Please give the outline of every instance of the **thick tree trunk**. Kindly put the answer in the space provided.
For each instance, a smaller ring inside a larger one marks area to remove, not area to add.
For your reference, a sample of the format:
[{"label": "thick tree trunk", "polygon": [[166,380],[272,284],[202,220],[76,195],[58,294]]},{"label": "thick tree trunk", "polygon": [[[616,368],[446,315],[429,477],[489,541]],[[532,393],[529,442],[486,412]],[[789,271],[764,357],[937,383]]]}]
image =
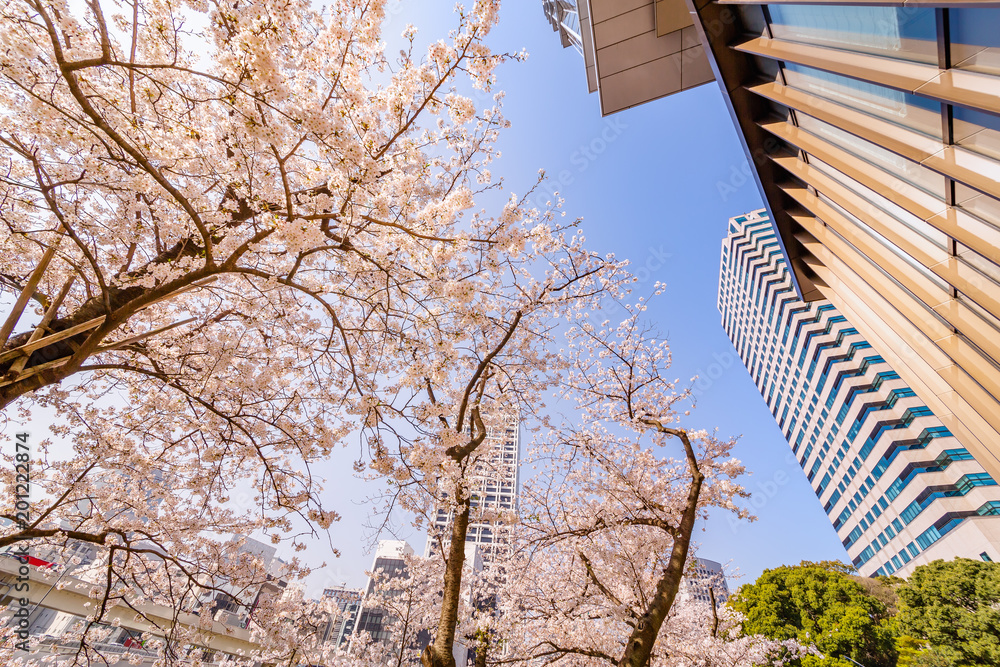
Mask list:
[{"label": "thick tree trunk", "polygon": [[[200,268],[154,287],[108,285],[107,291],[97,288],[97,293],[79,306],[71,313],[50,322],[47,328],[52,333],[64,331],[103,315],[109,316],[101,325],[35,350],[21,368],[21,372],[43,364],[76,356],[75,362],[49,369],[0,388],[0,411],[21,396],[51,384],[55,384],[75,373],[107,335],[145,306],[181,292],[199,281],[226,272],[225,266],[205,264]],[[162,251],[145,265],[122,274],[116,274],[114,282],[136,282],[161,266],[185,258],[202,257],[206,252],[194,235]],[[256,213],[245,200],[228,189],[223,203],[237,202],[238,206],[226,226],[235,227],[253,217]],[[33,332],[28,331],[0,340],[0,353],[8,352],[28,342]],[[14,360],[0,363],[0,380],[8,373]],[[83,275],[77,271],[77,279],[97,287]],[[49,299],[36,293],[32,296],[44,304]],[[218,235],[212,238],[217,244],[223,237]]]},{"label": "thick tree trunk", "polygon": [[456,663],[453,654],[458,611],[460,604],[461,589],[465,555],[465,548],[471,509],[470,499],[466,498],[457,509],[452,523],[451,538],[446,565],[441,613],[436,635],[432,643],[425,648],[421,656],[423,667],[455,667]]},{"label": "thick tree trunk", "polygon": [[669,429],[655,423],[658,430],[674,435],[683,441],[692,479],[686,506],[680,523],[675,533],[670,559],[657,585],[656,591],[645,612],[640,618],[627,643],[618,667],[648,667],[655,641],[676,597],[684,571],[692,535],[697,517],[698,502],[704,477],[698,468],[694,451],[685,432],[678,429]]}]

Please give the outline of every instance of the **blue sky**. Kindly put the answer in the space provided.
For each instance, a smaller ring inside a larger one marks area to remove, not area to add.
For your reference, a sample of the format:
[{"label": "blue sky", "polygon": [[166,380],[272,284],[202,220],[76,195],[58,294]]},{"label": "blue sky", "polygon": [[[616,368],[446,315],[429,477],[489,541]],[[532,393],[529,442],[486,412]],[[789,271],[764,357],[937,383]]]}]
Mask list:
[{"label": "blue sky", "polygon": [[[505,114],[513,125],[501,138],[502,159],[493,165],[493,174],[505,177],[508,187],[520,195],[541,167],[559,186],[568,217],[582,217],[591,249],[630,259],[638,276],[651,285],[657,279],[667,284],[666,293],[651,304],[649,315],[671,342],[676,378],[700,376],[698,404],[689,426],[719,429],[721,435],[743,435],[735,453],[753,474],[743,481],[754,494],[750,504],[758,520],[735,524],[722,514],[711,519],[697,536],[702,556],[736,566],[744,576],[734,584],[751,582],[763,569],[804,560],[847,559],[833,528],[721,326],[716,304],[721,243],[729,218],[763,206],[754,182],[742,174],[746,161],[719,90],[714,83],[602,118],[596,94],[588,95],[583,60],[573,48],[562,49],[544,17],[539,0],[506,4],[501,11],[501,23],[490,40],[495,51],[529,51],[527,62],[505,65],[499,72],[499,88],[506,91]],[[332,527],[334,543],[344,554],[310,582],[330,581],[361,585],[372,558],[358,538],[365,513],[363,507],[349,507],[348,494],[360,500],[366,489],[354,480],[342,479],[335,485],[343,495],[339,504],[345,519]],[[450,11],[430,13],[424,1],[415,15],[412,3],[392,17],[387,38],[399,33],[408,21],[417,25],[425,39],[442,35],[455,23]],[[403,527],[399,534],[420,552],[424,536]]]}]

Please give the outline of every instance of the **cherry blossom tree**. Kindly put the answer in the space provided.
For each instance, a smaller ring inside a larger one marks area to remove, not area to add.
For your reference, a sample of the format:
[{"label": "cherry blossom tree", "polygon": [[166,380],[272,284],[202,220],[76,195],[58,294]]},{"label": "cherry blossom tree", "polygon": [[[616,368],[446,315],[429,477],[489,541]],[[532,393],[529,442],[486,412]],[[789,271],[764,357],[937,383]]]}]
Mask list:
[{"label": "cherry blossom tree", "polygon": [[264,597],[255,608],[251,627],[253,640],[261,648],[252,656],[230,656],[227,662],[232,665],[249,665],[263,661],[279,664],[332,664],[338,661],[344,661],[346,654],[330,636],[337,623],[344,620],[345,616],[331,599],[311,600],[306,598],[301,587],[291,585],[281,595]]},{"label": "cherry blossom tree", "polygon": [[[454,31],[422,52],[410,27],[399,57],[385,53],[385,0],[337,0],[319,9],[306,0],[131,2],[19,0],[0,7],[0,289],[15,303],[0,327],[0,402],[6,428],[53,413],[56,441],[36,442],[31,466],[36,490],[30,521],[0,528],[0,546],[48,547],[64,555],[81,543],[95,546],[97,558],[77,575],[94,585],[94,613],[79,632],[78,664],[95,659],[95,640],[114,610],[166,606],[174,616],[156,630],[165,664],[193,664],[184,646],[199,646],[198,630],[215,622],[203,600],[221,591],[248,605],[268,575],[236,552],[222,536],[263,534],[296,550],[337,520],[314,470],[347,443],[358,443],[357,468],[389,482],[385,512],[399,508],[426,519],[442,508],[454,518],[436,553],[440,598],[417,614],[436,618],[420,657],[427,667],[453,667],[456,641],[469,636],[486,648],[503,624],[466,609],[465,542],[471,520],[514,523],[517,517],[486,512],[474,499],[472,482],[488,457],[487,436],[512,412],[548,427],[544,397],[559,385],[580,405],[576,426],[558,429],[545,450],[552,481],[531,487],[536,510],[528,527],[539,601],[551,582],[540,573],[562,571],[586,613],[549,637],[565,656],[597,651],[629,666],[647,664],[673,608],[696,519],[712,506],[734,511],[740,465],[728,457],[733,442],[682,427],[675,405],[687,395],[660,376],[670,358],[665,342],[649,340],[638,324],[641,308],[621,329],[595,328],[586,323],[605,295],[622,300],[632,279],[619,261],[591,253],[575,224],[527,205],[532,193],[508,195],[489,172],[503,118],[498,93],[484,109],[467,94],[491,91],[496,65],[512,57],[491,52],[484,41],[497,20],[498,2],[477,0],[458,11]],[[301,631],[281,631],[302,600],[268,600],[252,631],[262,659],[295,662]],[[636,575],[611,581],[625,561],[615,561],[624,546]],[[293,559],[285,573],[291,580],[309,574],[308,566]],[[572,326],[567,354],[556,344],[564,326]],[[515,626],[534,638],[540,627],[531,618]],[[14,519],[10,496],[0,498],[0,515]],[[494,215],[477,205],[484,197],[500,201]],[[677,459],[662,456],[676,440],[683,448]],[[608,627],[605,641],[593,636],[594,622]],[[5,465],[0,478],[12,486],[14,466]]]},{"label": "cherry blossom tree", "polygon": [[529,238],[522,252],[526,260],[520,267],[508,260],[506,272],[471,271],[455,294],[467,307],[434,313],[434,331],[447,335],[450,340],[428,337],[408,343],[412,361],[404,374],[394,378],[393,400],[379,406],[379,418],[365,432],[373,452],[372,471],[392,481],[385,512],[400,508],[416,515],[426,525],[439,510],[451,516],[447,534],[437,536],[437,553],[443,564],[442,596],[439,621],[422,659],[427,667],[453,667],[463,581],[466,540],[470,523],[513,522],[513,513],[486,509],[474,496],[476,479],[490,463],[489,433],[502,433],[509,425],[509,414],[542,417],[542,395],[557,385],[565,363],[554,344],[560,323],[585,318],[598,304],[600,295],[620,293],[631,280],[621,264],[594,255],[585,250],[582,237],[571,228],[535,226],[539,233]]},{"label": "cherry blossom tree", "polygon": [[721,632],[717,616],[713,620],[706,606],[676,601],[690,556],[695,525],[713,508],[748,517],[736,501],[747,494],[735,480],[745,470],[730,454],[735,441],[684,426],[689,410],[680,411],[691,395],[665,376],[671,359],[668,345],[640,323],[645,306],[640,302],[621,325],[581,323],[570,331],[564,356],[570,367],[564,378],[563,398],[574,401],[575,409],[560,427],[541,433],[533,464],[541,471],[524,485],[519,564],[507,590],[512,607],[523,611],[510,615],[504,632],[519,659],[547,664],[608,664],[635,667],[650,665],[754,665],[769,652],[760,639],[732,646],[728,624]]},{"label": "cherry blossom tree", "polygon": [[[0,7],[0,289],[15,302],[0,327],[0,400],[6,431],[53,414],[56,439],[35,442],[31,469],[36,492],[30,521],[0,529],[0,548],[18,545],[69,551],[82,542],[98,547],[96,628],[113,605],[161,604],[191,614],[220,579],[249,593],[258,573],[231,565],[222,535],[262,533],[297,550],[338,517],[324,502],[315,467],[348,441],[361,444],[360,465],[395,480],[407,466],[433,498],[466,502],[450,471],[472,466],[489,420],[478,407],[489,400],[512,406],[537,394],[534,372],[553,359],[543,348],[551,319],[626,280],[618,263],[589,254],[576,230],[512,194],[494,216],[474,207],[477,198],[502,189],[489,172],[498,131],[506,126],[498,94],[483,108],[460,90],[490,92],[496,65],[510,56],[492,53],[483,42],[497,19],[498,3],[479,0],[458,12],[456,30],[421,53],[412,27],[399,58],[385,54],[385,1],[338,0],[319,10],[307,1],[123,3],[23,0]],[[461,554],[448,561],[438,654],[453,640],[461,567]],[[0,513],[14,519],[11,496],[3,497]],[[309,568],[294,561],[289,577],[305,576]],[[4,465],[0,478],[12,485],[14,465]],[[413,508],[431,500],[400,497]]]}]

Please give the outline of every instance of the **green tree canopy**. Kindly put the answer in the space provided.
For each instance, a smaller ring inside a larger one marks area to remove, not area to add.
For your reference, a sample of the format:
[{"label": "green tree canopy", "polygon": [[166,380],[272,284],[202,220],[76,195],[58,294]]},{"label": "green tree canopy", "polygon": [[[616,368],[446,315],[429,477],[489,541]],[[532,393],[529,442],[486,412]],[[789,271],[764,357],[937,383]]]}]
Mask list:
[{"label": "green tree canopy", "polygon": [[1000,664],[1000,564],[959,558],[949,562],[939,560],[916,568],[908,580],[898,587],[899,606],[898,619],[901,631],[931,645],[935,651],[948,658],[955,667],[992,667]]},{"label": "green tree canopy", "polygon": [[857,663],[869,667],[895,667],[896,661],[892,620],[886,604],[872,596],[851,576],[854,568],[839,562],[827,561],[816,563],[806,561],[796,566],[785,566],[765,571],[755,583],[742,586],[729,602],[730,606],[745,615],[744,631],[750,634],[760,634],[772,639],[796,639],[805,644],[813,644],[824,655],[807,657],[793,663],[802,667],[852,667]]}]

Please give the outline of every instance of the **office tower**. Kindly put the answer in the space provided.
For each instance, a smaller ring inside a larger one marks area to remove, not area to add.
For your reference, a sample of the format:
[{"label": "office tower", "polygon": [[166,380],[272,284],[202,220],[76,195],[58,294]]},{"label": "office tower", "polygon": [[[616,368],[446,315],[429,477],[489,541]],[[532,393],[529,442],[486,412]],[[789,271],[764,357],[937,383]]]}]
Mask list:
[{"label": "office tower", "polygon": [[687,0],[770,213],[799,295],[809,302],[830,302],[851,323],[992,476],[1000,479],[1000,6],[966,2],[735,2]]},{"label": "office tower", "polygon": [[342,645],[353,632],[360,610],[363,590],[351,589],[342,585],[324,589],[323,598],[334,600],[338,607],[339,615],[333,626],[330,639],[337,646]]},{"label": "office tower", "polygon": [[716,606],[722,605],[729,598],[729,590],[722,564],[718,562],[701,558],[694,558],[686,571],[677,596],[683,601],[695,600],[700,602],[709,603],[714,599]]},{"label": "office tower", "polygon": [[[377,585],[407,577],[406,557],[413,555],[414,551],[405,541],[395,540],[381,540],[378,544],[373,562],[372,568],[364,594],[366,598],[374,593]],[[389,641],[392,633],[386,627],[388,620],[385,610],[377,607],[368,607],[362,599],[355,628],[355,632],[368,632],[374,641]]]},{"label": "office tower", "polygon": [[406,577],[407,575],[406,557],[415,554],[411,546],[403,540],[380,540],[378,544],[374,558],[371,572],[365,590],[365,595],[372,595],[378,582],[384,582]]},{"label": "office tower", "polygon": [[864,575],[907,574],[918,564],[957,556],[995,560],[1000,558],[1000,488],[960,439],[953,434],[849,320],[828,300],[801,301],[795,292],[791,273],[777,236],[764,209],[731,219],[728,236],[723,243],[718,304],[726,331],[760,391],[859,572]]},{"label": "office tower", "polygon": [[[494,521],[477,519],[477,511],[516,511],[519,491],[519,421],[516,415],[503,415],[494,420],[487,420],[488,435],[482,447],[486,450],[476,463],[469,489],[473,497],[473,512],[466,539],[468,543],[478,546],[485,567],[508,553],[509,545],[501,527]],[[439,546],[438,539],[447,540],[451,530],[452,512],[443,508],[437,510],[428,538],[426,555],[431,555]]]},{"label": "office tower", "polygon": [[589,92],[598,92],[602,116],[606,115],[709,82],[713,75],[684,0],[543,0],[543,11],[564,47],[573,46],[583,54]]},{"label": "office tower", "polygon": [[337,585],[323,590],[323,598],[333,600],[339,606],[346,603],[360,600],[363,592],[359,589],[353,589],[349,588],[345,585]]}]

